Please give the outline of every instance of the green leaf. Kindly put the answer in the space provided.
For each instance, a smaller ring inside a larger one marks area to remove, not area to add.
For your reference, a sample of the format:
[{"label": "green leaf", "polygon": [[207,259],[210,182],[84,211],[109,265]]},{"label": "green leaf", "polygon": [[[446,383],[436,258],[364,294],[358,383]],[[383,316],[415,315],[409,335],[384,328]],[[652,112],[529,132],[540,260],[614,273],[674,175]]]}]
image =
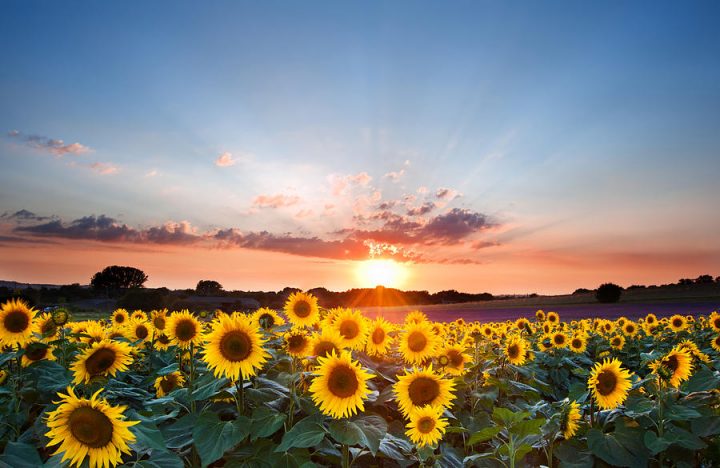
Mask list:
[{"label": "green leaf", "polygon": [[193,431],[197,418],[197,414],[187,414],[176,421],[171,425],[162,429],[166,444],[167,449],[182,449],[192,444],[193,440]]},{"label": "green leaf", "polygon": [[162,368],[157,371],[156,375],[159,376],[163,376],[168,375],[179,370],[179,366],[178,363],[173,363],[169,365]]},{"label": "green leaf", "polygon": [[525,412],[515,412],[507,408],[495,407],[493,410],[492,418],[497,424],[501,424],[505,426],[505,427],[509,427],[513,424],[522,420],[529,417],[531,413]]},{"label": "green leaf", "polygon": [[472,445],[490,440],[499,433],[503,428],[499,426],[491,426],[482,429],[476,432],[469,438],[468,443],[470,445]]},{"label": "green leaf", "polygon": [[678,421],[687,421],[691,419],[697,418],[701,416],[699,412],[694,409],[687,407],[680,404],[671,403],[668,407],[665,413],[665,415],[668,419]]},{"label": "green leaf", "polygon": [[5,463],[11,467],[16,468],[35,467],[44,465],[36,448],[32,445],[26,443],[16,442],[8,442],[2,455],[0,455],[0,462]]},{"label": "green leaf", "polygon": [[643,456],[642,452],[637,453],[624,445],[624,438],[615,434],[604,434],[599,430],[594,428],[587,431],[587,438],[588,446],[594,455],[611,465],[623,467],[645,467],[647,464],[647,458]]},{"label": "green leaf", "polygon": [[204,467],[220,459],[223,455],[225,451],[239,443],[248,436],[250,429],[250,420],[244,416],[240,416],[236,419],[232,421],[223,421],[219,419],[218,415],[212,412],[202,412],[198,418],[193,431],[193,436],[194,442]]},{"label": "green leaf", "polygon": [[147,421],[141,421],[140,424],[130,427],[131,432],[136,436],[136,441],[135,445],[146,448],[164,451],[168,449],[164,438],[162,434],[155,424]]},{"label": "green leaf", "polygon": [[250,431],[252,441],[257,439],[271,436],[282,427],[287,417],[286,415],[272,409],[265,407],[258,407],[252,412]]},{"label": "green leaf", "polygon": [[326,431],[322,423],[322,418],[316,414],[305,418],[294,425],[289,431],[285,433],[280,444],[275,450],[275,452],[284,452],[293,447],[305,448],[314,446],[320,443],[325,436]]},{"label": "green leaf", "polygon": [[137,467],[152,468],[183,468],[184,464],[182,459],[174,453],[169,451],[162,451],[154,450],[148,459],[139,461],[133,465]]},{"label": "green leaf", "polygon": [[694,373],[690,378],[682,387],[683,390],[689,393],[713,390],[720,387],[720,379],[716,373],[706,368],[702,368]]},{"label": "green leaf", "polygon": [[371,453],[375,456],[380,446],[380,443],[388,429],[386,421],[378,415],[366,415],[348,419],[333,420],[329,425],[329,434],[339,443],[353,446],[357,445],[369,449]]},{"label": "green leaf", "polygon": [[574,438],[569,440],[559,443],[554,451],[554,456],[560,461],[559,466],[561,468],[592,468],[594,465],[594,459],[591,453],[587,451],[587,445]]},{"label": "green leaf", "polygon": [[665,438],[660,438],[655,432],[649,431],[645,433],[643,438],[646,446],[650,451],[654,455],[664,451],[673,443]]},{"label": "green leaf", "polygon": [[413,447],[408,441],[395,436],[387,432],[380,443],[379,452],[386,457],[399,461],[404,461],[408,459],[408,454],[412,451]]},{"label": "green leaf", "polygon": [[674,445],[678,445],[691,450],[701,450],[707,446],[699,437],[684,429],[678,427],[671,424],[667,429],[664,438],[671,441]]},{"label": "green leaf", "polygon": [[700,437],[707,437],[716,435],[720,433],[720,416],[707,416],[692,420],[691,425],[692,432],[696,435]]},{"label": "green leaf", "polygon": [[215,378],[212,373],[208,373],[199,378],[196,386],[193,391],[191,400],[195,401],[206,400],[220,393],[227,384],[229,382],[227,378]]},{"label": "green leaf", "polygon": [[541,428],[546,420],[543,418],[538,418],[536,419],[527,420],[521,421],[516,423],[511,426],[510,430],[515,436],[520,437],[525,437],[531,435],[536,435],[541,434]]}]

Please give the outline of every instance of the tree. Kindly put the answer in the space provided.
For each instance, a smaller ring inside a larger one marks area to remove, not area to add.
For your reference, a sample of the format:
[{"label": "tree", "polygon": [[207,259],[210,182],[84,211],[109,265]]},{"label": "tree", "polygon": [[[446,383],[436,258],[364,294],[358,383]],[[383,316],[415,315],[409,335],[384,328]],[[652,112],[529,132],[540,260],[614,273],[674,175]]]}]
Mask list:
[{"label": "tree", "polygon": [[92,276],[90,284],[94,289],[103,290],[108,293],[115,292],[131,288],[142,288],[148,277],[143,271],[133,267],[121,266],[114,265],[108,267]]},{"label": "tree", "polygon": [[622,288],[616,284],[610,283],[606,283],[599,286],[596,292],[596,297],[599,302],[604,303],[611,303],[618,302],[621,296],[622,292]]},{"label": "tree", "polygon": [[213,280],[200,280],[197,284],[195,290],[196,294],[204,296],[208,296],[215,295],[221,293],[223,289],[222,285],[218,282]]},{"label": "tree", "polygon": [[695,280],[695,284],[710,284],[714,282],[714,280],[712,276],[708,274],[698,276]]},{"label": "tree", "polygon": [[146,310],[161,309],[167,306],[166,300],[170,292],[167,288],[152,289],[138,288],[129,289],[117,302],[117,307],[121,307],[130,310],[141,309]]}]

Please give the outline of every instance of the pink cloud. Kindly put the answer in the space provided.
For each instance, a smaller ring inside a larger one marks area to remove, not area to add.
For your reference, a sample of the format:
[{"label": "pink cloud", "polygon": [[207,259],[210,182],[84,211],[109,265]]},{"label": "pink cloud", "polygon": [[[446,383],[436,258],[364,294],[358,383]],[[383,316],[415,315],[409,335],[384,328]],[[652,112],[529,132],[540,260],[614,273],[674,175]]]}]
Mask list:
[{"label": "pink cloud", "polygon": [[362,172],[354,175],[345,175],[331,174],[328,178],[331,185],[331,193],[335,196],[343,195],[347,189],[353,186],[367,186],[372,179],[372,177],[366,172]]},{"label": "pink cloud", "polygon": [[118,167],[112,164],[108,163],[99,162],[95,162],[87,166],[92,170],[102,175],[109,175],[114,174],[118,172]]},{"label": "pink cloud", "polygon": [[223,152],[223,153],[219,155],[215,161],[215,165],[219,167],[227,167],[234,166],[237,161],[233,157],[231,153],[227,152]]},{"label": "pink cloud", "polygon": [[66,154],[77,155],[90,152],[91,148],[77,142],[73,143],[67,144],[61,139],[56,139],[38,135],[23,135],[19,130],[13,130],[7,133],[9,137],[21,140],[26,146],[43,151],[48,152],[60,158]]},{"label": "pink cloud", "polygon": [[280,194],[274,195],[258,195],[253,201],[253,206],[261,208],[271,208],[275,209],[283,207],[293,206],[300,202],[300,198],[297,196],[292,196]]}]

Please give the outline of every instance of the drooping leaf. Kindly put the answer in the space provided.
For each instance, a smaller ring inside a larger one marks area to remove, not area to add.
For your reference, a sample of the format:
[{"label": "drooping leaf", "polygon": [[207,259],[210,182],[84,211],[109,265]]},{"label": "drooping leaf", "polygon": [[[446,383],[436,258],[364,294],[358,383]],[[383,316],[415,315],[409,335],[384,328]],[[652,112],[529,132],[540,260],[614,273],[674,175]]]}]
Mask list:
[{"label": "drooping leaf", "polygon": [[228,449],[235,446],[248,436],[250,429],[250,420],[244,416],[240,416],[236,419],[231,421],[222,421],[216,413],[207,411],[200,414],[193,429],[193,440],[201,459],[202,465],[206,466],[220,459]]}]

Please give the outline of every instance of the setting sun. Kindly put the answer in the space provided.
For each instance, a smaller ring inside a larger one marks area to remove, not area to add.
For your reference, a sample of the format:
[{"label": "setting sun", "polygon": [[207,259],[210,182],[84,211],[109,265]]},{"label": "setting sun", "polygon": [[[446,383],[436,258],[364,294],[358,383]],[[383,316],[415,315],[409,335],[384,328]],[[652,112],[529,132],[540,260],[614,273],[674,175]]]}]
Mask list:
[{"label": "setting sun", "polygon": [[407,268],[393,260],[383,259],[365,260],[359,264],[356,271],[357,276],[361,286],[365,287],[369,287],[381,285],[387,287],[401,287],[405,282],[408,274]]}]

